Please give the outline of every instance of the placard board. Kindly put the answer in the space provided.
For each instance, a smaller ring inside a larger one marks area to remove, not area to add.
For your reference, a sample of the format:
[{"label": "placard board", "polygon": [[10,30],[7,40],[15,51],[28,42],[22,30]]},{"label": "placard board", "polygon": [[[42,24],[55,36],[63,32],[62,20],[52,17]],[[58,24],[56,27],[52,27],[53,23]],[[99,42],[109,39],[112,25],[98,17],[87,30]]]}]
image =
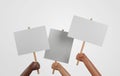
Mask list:
[{"label": "placard board", "polygon": [[103,24],[93,21],[80,17],[76,16],[74,16],[72,20],[71,26],[69,31],[68,36],[73,38],[88,42],[101,46],[102,46],[105,36],[107,30],[107,26],[104,24]]},{"label": "placard board", "polygon": [[45,56],[44,57],[48,59],[54,60],[66,63],[70,62],[69,61],[70,55],[73,42],[73,38],[69,38],[67,35],[68,33],[64,31],[62,31],[51,29],[50,32],[49,37],[48,41],[49,40],[50,49],[46,51],[45,52]]},{"label": "placard board", "polygon": [[38,27],[30,29],[23,30],[15,32],[14,33],[16,44],[18,55],[26,54],[29,53],[37,51],[49,49],[49,45],[46,31],[45,26],[40,26],[42,27]]}]

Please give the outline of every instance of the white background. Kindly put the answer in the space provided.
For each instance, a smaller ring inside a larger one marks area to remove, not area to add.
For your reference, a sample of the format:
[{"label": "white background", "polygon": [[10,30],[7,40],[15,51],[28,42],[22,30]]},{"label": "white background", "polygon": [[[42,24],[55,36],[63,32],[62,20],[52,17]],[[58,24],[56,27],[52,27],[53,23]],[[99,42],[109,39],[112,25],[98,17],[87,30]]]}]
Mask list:
[{"label": "white background", "polygon": [[[65,29],[65,31],[68,31],[70,26],[73,15],[77,15],[88,19],[92,17],[93,19],[94,20],[108,25],[109,26],[106,37],[104,42],[103,47],[101,47],[88,43],[87,42],[84,51],[86,54],[99,70],[103,76],[119,76],[120,74],[120,58],[119,60],[120,54],[119,56],[120,50],[120,38],[119,34],[120,30],[120,7],[119,3],[120,4],[119,0],[0,0],[0,76],[19,76],[26,67],[33,61],[33,57],[32,53],[26,55],[18,56],[14,38],[13,32],[20,30],[27,29],[28,26],[33,27],[41,26],[46,24],[47,30],[48,33],[50,28],[61,29],[59,30]],[[90,76],[90,74],[86,68],[85,67],[83,63],[80,63],[79,66],[76,66],[76,61],[75,56],[79,51],[82,43],[83,42],[79,40],[75,40],[73,45],[70,59],[69,64],[61,63],[71,74],[71,76]],[[54,62],[51,60],[47,60],[43,58],[44,56],[44,51],[39,51],[41,52],[37,52],[37,56],[38,60],[40,63],[41,67],[40,71],[40,75],[37,75],[36,71],[31,74],[31,76],[60,76],[59,72],[56,71],[54,75],[51,74],[52,70],[51,69],[51,64]]]}]

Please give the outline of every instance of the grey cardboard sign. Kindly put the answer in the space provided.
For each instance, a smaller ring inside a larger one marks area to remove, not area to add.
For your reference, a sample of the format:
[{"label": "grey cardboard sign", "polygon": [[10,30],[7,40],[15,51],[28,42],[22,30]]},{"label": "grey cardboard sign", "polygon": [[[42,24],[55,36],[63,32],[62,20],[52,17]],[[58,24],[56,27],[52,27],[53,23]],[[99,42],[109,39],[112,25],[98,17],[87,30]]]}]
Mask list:
[{"label": "grey cardboard sign", "polygon": [[69,38],[67,35],[68,33],[64,31],[62,31],[51,29],[50,32],[49,37],[48,41],[49,40],[50,49],[46,51],[45,52],[45,56],[44,57],[48,59],[54,60],[66,63],[70,62],[69,61],[70,55],[73,42],[73,38]]},{"label": "grey cardboard sign", "polygon": [[93,21],[80,17],[76,16],[74,16],[72,20],[71,26],[69,32],[68,36],[76,39],[80,39],[80,40],[92,43],[97,45],[102,46],[106,33],[107,29],[107,26],[103,24]]},{"label": "grey cardboard sign", "polygon": [[40,27],[29,29],[24,30],[15,32],[14,33],[16,44],[18,55],[26,54],[29,53],[37,51],[49,49],[49,45],[46,31],[45,26],[42,26]]}]

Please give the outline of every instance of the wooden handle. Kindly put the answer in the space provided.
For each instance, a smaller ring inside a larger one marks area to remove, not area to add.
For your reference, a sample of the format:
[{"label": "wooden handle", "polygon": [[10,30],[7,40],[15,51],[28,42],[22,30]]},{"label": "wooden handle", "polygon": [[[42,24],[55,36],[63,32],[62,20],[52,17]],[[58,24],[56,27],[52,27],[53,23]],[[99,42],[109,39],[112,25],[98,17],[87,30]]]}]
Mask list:
[{"label": "wooden handle", "polygon": [[39,68],[37,71],[37,74],[40,74]]},{"label": "wooden handle", "polygon": [[35,62],[37,62],[37,59],[36,54],[37,53],[33,52]]},{"label": "wooden handle", "polygon": [[[33,52],[35,62],[37,62],[37,59],[36,54],[37,53]],[[39,73],[39,68],[37,71],[38,75]],[[30,30],[30,27],[27,28]]]},{"label": "wooden handle", "polygon": [[[33,52],[35,62],[37,62],[37,59],[36,54],[37,53]],[[38,68],[37,73],[39,74],[40,73]]]},{"label": "wooden handle", "polygon": [[52,74],[54,74],[55,70],[53,68]]},{"label": "wooden handle", "polygon": [[76,65],[80,64],[79,63],[79,61],[77,61]]},{"label": "wooden handle", "polygon": [[[83,41],[82,46],[80,52],[81,53],[82,53],[85,45],[85,41]],[[79,63],[79,61],[77,61],[76,65],[80,64]],[[90,18],[90,22],[91,21],[94,19]]]},{"label": "wooden handle", "polygon": [[85,45],[85,41],[83,41],[82,46],[80,52],[81,53],[82,53]]},{"label": "wooden handle", "polygon": [[[85,41],[83,41],[82,46],[80,52],[81,53],[82,53],[85,45]],[[77,61],[76,65],[79,65],[79,61]]]},{"label": "wooden handle", "polygon": [[[53,69],[52,74],[54,74],[55,70],[56,69]],[[55,62],[56,63],[57,63],[56,59]]]}]

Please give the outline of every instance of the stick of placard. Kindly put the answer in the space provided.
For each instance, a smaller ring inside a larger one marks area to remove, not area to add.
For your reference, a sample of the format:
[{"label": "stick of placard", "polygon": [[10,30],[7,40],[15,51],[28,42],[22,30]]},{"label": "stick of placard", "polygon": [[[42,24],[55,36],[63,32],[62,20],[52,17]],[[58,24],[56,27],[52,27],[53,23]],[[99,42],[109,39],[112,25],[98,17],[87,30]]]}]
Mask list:
[{"label": "stick of placard", "polygon": [[[53,69],[52,74],[54,74],[55,70],[56,69]],[[57,61],[54,62],[57,63]]]},{"label": "stick of placard", "polygon": [[[49,40],[50,49],[49,49],[46,51],[45,52],[44,58],[51,59],[49,60],[54,60],[53,65],[51,65],[55,67],[53,68],[52,68],[51,72],[53,75],[56,69],[57,69],[58,63],[58,62],[62,62],[67,63],[69,62],[70,54],[73,42],[73,38],[71,38],[67,36],[68,34],[68,32],[66,32],[63,30],[51,29],[50,32],[48,40]],[[65,52],[67,53],[64,53]]]},{"label": "stick of placard", "polygon": [[[54,74],[55,70],[56,69],[53,69],[52,74]],[[55,62],[56,63],[57,63],[56,59]],[[61,30],[64,31],[64,29]]]},{"label": "stick of placard", "polygon": [[[82,53],[85,46],[85,41],[83,41],[82,46],[80,52],[81,53]],[[77,61],[76,65],[80,64],[79,63],[79,61]],[[94,19],[90,18],[91,21]]]},{"label": "stick of placard", "polygon": [[[35,62],[37,62],[36,52],[33,52],[33,54]],[[38,75],[39,73],[39,68],[37,71]],[[30,27],[27,28],[30,29]]]}]

